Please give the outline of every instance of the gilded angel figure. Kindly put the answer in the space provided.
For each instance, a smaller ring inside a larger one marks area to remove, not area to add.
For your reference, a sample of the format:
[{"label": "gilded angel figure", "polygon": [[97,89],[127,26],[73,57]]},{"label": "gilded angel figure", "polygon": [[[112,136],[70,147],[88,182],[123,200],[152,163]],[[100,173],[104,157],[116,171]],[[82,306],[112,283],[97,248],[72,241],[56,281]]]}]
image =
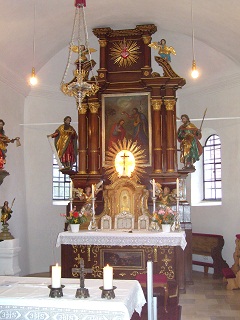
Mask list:
[{"label": "gilded angel figure", "polygon": [[166,44],[166,40],[165,39],[161,39],[161,41],[155,42],[152,43],[148,45],[150,47],[158,50],[158,55],[159,53],[160,57],[169,62],[171,62],[171,58],[170,54],[176,55],[176,53],[175,49],[171,46],[168,47]]}]

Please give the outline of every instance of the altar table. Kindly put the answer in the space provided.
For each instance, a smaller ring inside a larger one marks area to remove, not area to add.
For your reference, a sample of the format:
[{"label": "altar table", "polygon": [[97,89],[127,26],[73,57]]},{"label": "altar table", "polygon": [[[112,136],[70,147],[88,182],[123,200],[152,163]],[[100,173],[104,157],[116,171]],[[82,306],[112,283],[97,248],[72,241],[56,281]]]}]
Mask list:
[{"label": "altar table", "polygon": [[62,279],[62,285],[66,285],[63,289],[63,297],[59,298],[50,298],[48,285],[51,285],[51,278],[46,278],[24,277],[0,276],[0,319],[39,319],[43,320],[52,319],[77,320],[129,320],[134,312],[134,310],[140,314],[143,306],[146,302],[142,289],[138,281],[134,280],[114,280],[113,285],[117,287],[115,290],[115,299],[105,299],[101,298],[102,291],[98,288],[103,285],[103,280],[85,279],[85,287],[89,290],[90,298],[75,298],[76,291],[80,286],[79,279]]},{"label": "altar table", "polygon": [[84,259],[85,267],[92,270],[92,274],[88,273],[86,277],[95,278],[102,278],[102,268],[107,264],[111,265],[114,269],[114,279],[135,279],[137,274],[146,273],[147,260],[153,261],[153,272],[158,274],[160,273],[165,274],[169,280],[173,279],[177,281],[180,291],[185,293],[185,275],[184,264],[185,260],[184,255],[184,250],[186,246],[185,231],[165,233],[161,232],[144,231],[132,230],[132,232],[117,231],[113,230],[109,231],[104,231],[100,230],[96,231],[81,230],[77,233],[73,233],[69,231],[59,233],[56,244],[58,248],[61,244],[61,254],[62,276],[67,278],[74,277],[78,277],[78,274],[74,273],[72,268],[79,268],[80,257]]},{"label": "altar table", "polygon": [[58,248],[61,244],[80,245],[97,245],[120,246],[140,246],[138,245],[147,246],[180,246],[184,250],[186,246],[185,231],[165,233],[161,232],[157,232],[143,231],[134,230],[131,232],[109,231],[92,231],[82,230],[77,233],[73,233],[69,231],[65,232],[59,233],[56,244]]}]

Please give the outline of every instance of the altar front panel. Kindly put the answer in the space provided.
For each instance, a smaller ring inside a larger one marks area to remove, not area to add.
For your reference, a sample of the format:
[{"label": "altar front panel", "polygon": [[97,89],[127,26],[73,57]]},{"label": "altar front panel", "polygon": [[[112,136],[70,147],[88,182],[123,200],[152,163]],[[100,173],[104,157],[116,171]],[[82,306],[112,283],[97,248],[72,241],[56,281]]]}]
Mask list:
[{"label": "altar front panel", "polygon": [[[145,234],[134,235],[127,233],[125,238],[122,233],[108,232],[108,238],[105,232],[101,237],[101,232],[93,233],[85,232],[77,234],[61,233],[62,244],[58,237],[58,245],[61,245],[61,253],[62,277],[79,277],[79,275],[73,272],[72,268],[79,268],[80,257],[84,259],[85,267],[92,269],[92,274],[88,273],[86,278],[103,278],[102,269],[107,264],[112,266],[114,270],[114,279],[135,279],[137,274],[146,273],[147,267],[147,261],[153,261],[153,272],[157,274],[166,274],[168,279],[175,279],[179,286],[180,292],[185,292],[184,252],[183,248],[181,247],[182,239],[185,239],[185,233],[179,234],[173,234],[153,233],[149,232]],[[117,237],[124,240],[126,244],[120,245],[112,245],[111,242],[115,243]],[[91,244],[91,237],[97,237],[102,244]],[[156,244],[148,245],[142,245],[144,238],[148,242]],[[137,244],[137,238],[143,240]],[[89,244],[77,244],[82,241]],[[135,245],[131,245],[131,242],[135,242]],[[169,243],[174,245],[163,245]],[[108,241],[110,245],[105,245]],[[130,244],[128,246],[126,241]]]}]

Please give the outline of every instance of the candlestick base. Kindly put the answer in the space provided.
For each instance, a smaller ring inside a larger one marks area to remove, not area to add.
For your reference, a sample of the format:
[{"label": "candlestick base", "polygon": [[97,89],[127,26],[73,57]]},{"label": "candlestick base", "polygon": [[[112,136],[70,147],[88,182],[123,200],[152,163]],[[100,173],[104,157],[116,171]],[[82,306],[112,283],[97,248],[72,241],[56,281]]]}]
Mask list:
[{"label": "candlestick base", "polygon": [[98,288],[101,290],[102,290],[101,298],[112,299],[116,298],[115,297],[115,295],[114,291],[117,287],[115,286],[114,285],[112,289],[104,289],[102,285],[101,287]]},{"label": "candlestick base", "polygon": [[78,288],[76,292],[76,293],[75,297],[78,298],[86,298],[90,297],[89,292],[87,288]]},{"label": "candlestick base", "polygon": [[63,293],[62,288],[66,287],[63,285],[62,284],[60,288],[52,288],[52,287],[50,284],[48,287],[50,290],[49,297],[54,298],[59,298],[63,296]]}]

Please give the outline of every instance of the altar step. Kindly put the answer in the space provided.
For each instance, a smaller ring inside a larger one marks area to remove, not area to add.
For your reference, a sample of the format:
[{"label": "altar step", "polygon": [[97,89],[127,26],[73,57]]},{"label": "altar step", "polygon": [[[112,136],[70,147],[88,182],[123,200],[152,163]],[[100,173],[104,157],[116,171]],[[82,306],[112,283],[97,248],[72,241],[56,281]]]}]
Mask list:
[{"label": "altar step", "polygon": [[[179,296],[178,287],[175,280],[168,280],[168,295],[166,311],[165,312],[164,303],[164,296],[165,292],[163,287],[154,288],[154,294],[157,298],[157,318],[163,320],[180,320],[181,318],[181,311],[182,307],[179,304]],[[148,320],[148,312],[147,305],[146,303],[142,310],[141,317],[135,311],[131,319],[132,320]],[[146,297],[147,297],[147,293],[146,288],[143,288]]]},{"label": "altar step", "polygon": [[[170,307],[168,313],[165,312],[164,307],[158,307],[157,319],[166,320],[181,320],[181,310],[182,308],[179,304],[178,306]],[[148,316],[147,305],[145,305],[142,310],[141,317],[139,317],[138,313],[134,312],[133,316],[132,316],[131,320],[148,320]]]}]

